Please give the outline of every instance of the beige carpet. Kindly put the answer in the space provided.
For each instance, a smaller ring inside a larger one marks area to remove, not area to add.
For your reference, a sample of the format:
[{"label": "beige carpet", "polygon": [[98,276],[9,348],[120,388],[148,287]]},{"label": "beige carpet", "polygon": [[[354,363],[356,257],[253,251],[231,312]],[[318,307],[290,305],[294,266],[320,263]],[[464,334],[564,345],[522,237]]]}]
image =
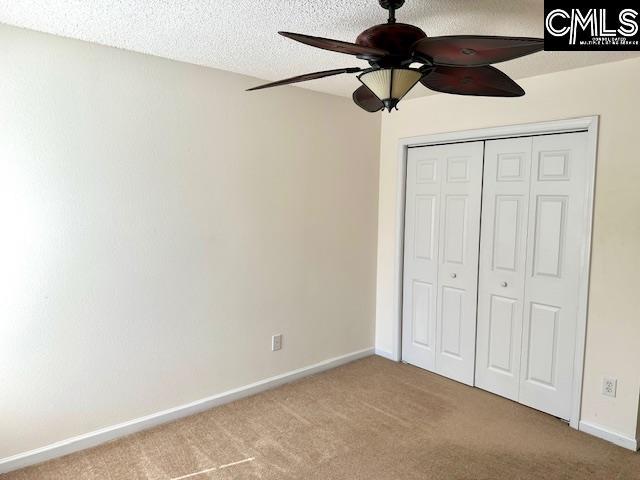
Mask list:
[{"label": "beige carpet", "polygon": [[398,364],[376,357],[370,357],[331,371],[92,449],[0,477],[4,480],[46,479],[195,479],[368,479],[447,479],[543,479],[548,480],[571,479],[640,479],[640,455],[574,430],[554,418],[477,389],[465,386],[411,366]]}]

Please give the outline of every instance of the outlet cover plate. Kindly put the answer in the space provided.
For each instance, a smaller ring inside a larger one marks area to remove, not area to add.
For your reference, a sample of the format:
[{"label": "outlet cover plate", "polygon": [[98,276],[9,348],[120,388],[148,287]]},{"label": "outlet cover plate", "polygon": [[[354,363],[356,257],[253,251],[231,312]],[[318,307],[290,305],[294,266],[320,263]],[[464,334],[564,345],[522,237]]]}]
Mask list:
[{"label": "outlet cover plate", "polygon": [[282,334],[272,335],[272,351],[277,351],[282,349]]},{"label": "outlet cover plate", "polygon": [[608,377],[604,377],[602,385],[602,394],[606,396],[616,397],[617,389],[617,379]]}]

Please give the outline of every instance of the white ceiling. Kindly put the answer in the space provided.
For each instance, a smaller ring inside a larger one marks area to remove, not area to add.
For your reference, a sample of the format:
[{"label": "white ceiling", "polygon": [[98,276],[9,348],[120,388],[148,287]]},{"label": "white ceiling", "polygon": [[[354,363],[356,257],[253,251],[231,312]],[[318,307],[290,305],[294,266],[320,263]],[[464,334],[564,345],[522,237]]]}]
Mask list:
[{"label": "white ceiling", "polygon": [[[261,79],[272,80],[314,71],[351,66],[366,66],[365,62],[346,55],[315,49],[277,35],[276,31],[285,30],[350,41],[354,41],[359,32],[386,19],[386,11],[379,7],[376,0],[0,0],[0,22],[8,24],[254,76]],[[543,33],[543,0],[406,0],[406,5],[397,12],[398,21],[418,25],[430,36],[453,34],[481,34],[542,37]],[[500,68],[516,79],[636,56],[640,53],[544,52],[502,64]],[[359,85],[353,76],[345,75],[305,83],[299,85],[318,91],[347,96]],[[424,88],[415,88],[413,96],[430,93]]]}]

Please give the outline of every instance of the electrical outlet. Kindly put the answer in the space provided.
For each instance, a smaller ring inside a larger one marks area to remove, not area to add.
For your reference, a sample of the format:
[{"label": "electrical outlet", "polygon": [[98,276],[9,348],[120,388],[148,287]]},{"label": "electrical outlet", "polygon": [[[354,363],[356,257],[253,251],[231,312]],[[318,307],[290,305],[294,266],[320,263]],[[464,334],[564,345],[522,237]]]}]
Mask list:
[{"label": "electrical outlet", "polygon": [[272,351],[282,350],[282,334],[272,335]]},{"label": "electrical outlet", "polygon": [[608,396],[612,397],[616,397],[617,383],[617,379],[608,377],[604,377],[602,387],[602,394]]}]

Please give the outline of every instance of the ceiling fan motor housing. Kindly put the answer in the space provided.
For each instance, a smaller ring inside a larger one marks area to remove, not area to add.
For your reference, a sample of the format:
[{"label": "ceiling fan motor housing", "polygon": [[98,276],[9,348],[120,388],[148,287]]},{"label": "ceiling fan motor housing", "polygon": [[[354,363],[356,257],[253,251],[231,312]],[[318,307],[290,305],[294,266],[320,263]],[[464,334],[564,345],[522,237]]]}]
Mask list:
[{"label": "ceiling fan motor housing", "polygon": [[418,41],[427,37],[424,31],[417,27],[412,25],[401,23],[387,23],[374,26],[362,32],[356,39],[356,44],[367,47],[378,48],[388,51],[391,55],[389,59],[398,63],[402,63],[403,59],[410,60],[412,56],[412,46]]}]

